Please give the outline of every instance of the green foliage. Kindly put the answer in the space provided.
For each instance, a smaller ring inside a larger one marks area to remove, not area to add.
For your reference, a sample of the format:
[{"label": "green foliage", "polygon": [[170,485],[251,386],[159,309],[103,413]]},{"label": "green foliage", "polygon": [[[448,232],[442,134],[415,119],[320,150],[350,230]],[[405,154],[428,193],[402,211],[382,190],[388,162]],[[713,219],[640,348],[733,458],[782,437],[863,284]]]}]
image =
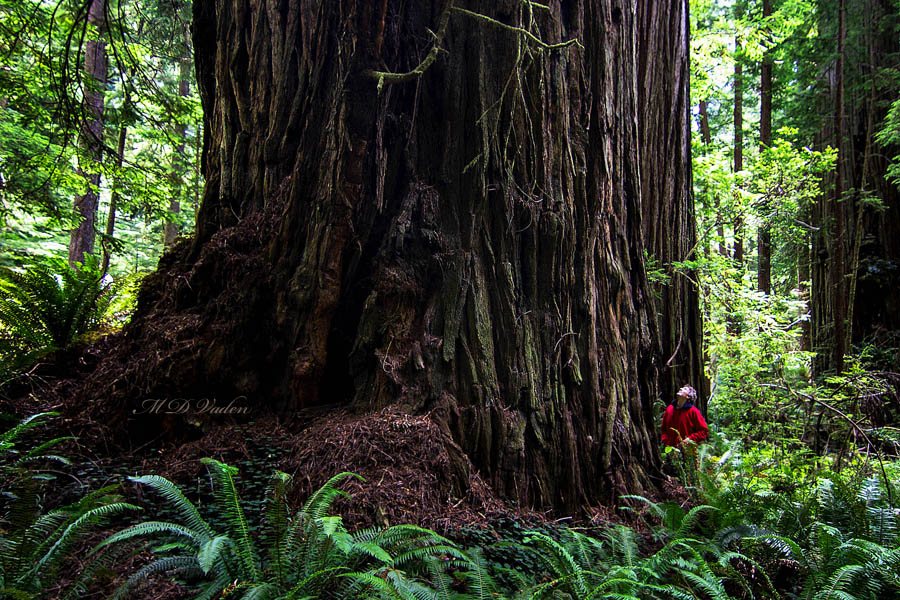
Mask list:
[{"label": "green foliage", "polygon": [[0,221],[5,222],[11,206],[26,206],[35,212],[60,218],[64,216],[66,201],[84,185],[75,175],[70,165],[73,154],[73,145],[69,143],[74,133],[69,123],[59,119],[51,85],[60,68],[58,60],[63,43],[62,37],[50,35],[53,7],[50,3],[33,0],[0,0],[0,51],[5,60],[0,71],[0,189]]},{"label": "green foliage", "polygon": [[[0,264],[19,266],[53,248],[57,256],[64,250],[69,232],[79,219],[72,207],[73,197],[85,191],[88,182],[71,167],[77,162],[81,171],[99,174],[101,202],[97,234],[113,251],[112,273],[153,267],[162,251],[163,223],[174,221],[183,235],[191,231],[202,184],[199,166],[202,133],[199,95],[193,74],[190,35],[191,2],[183,0],[167,1],[108,2],[108,29],[103,40],[109,57],[108,82],[103,88],[103,159],[99,164],[78,140],[86,109],[82,102],[84,89],[92,84],[83,74],[83,44],[98,34],[87,26],[84,2],[28,0],[0,0],[0,52],[4,58],[0,76],[0,241]],[[111,238],[103,237],[103,215],[108,215],[111,194],[117,195],[116,227]],[[126,139],[121,164],[117,159],[118,137],[124,130]],[[173,199],[184,209],[176,214],[169,209]]]},{"label": "green foliage", "polygon": [[[816,464],[819,458],[809,454],[794,458],[791,452],[779,460],[760,460],[766,453],[740,451],[739,444],[714,436],[701,458],[702,484],[697,490],[699,504],[688,509],[672,503],[659,504],[632,497],[648,505],[647,512],[661,523],[653,534],[665,544],[688,536],[701,542],[708,555],[731,556],[727,563],[739,570],[740,576],[721,572],[730,589],[743,589],[743,595],[811,598],[888,598],[900,593],[897,564],[900,541],[897,529],[898,509],[892,479],[862,475],[866,470],[864,465],[835,472]],[[812,466],[804,474],[803,461]]]},{"label": "green foliage", "polygon": [[[258,525],[259,535],[254,537],[235,485],[236,468],[212,459],[204,459],[214,484],[214,511],[224,518],[224,529],[216,530],[174,484],[161,477],[149,475],[132,480],[157,491],[179,521],[147,521],[130,526],[104,540],[95,551],[127,542],[145,544],[152,539],[160,542],[150,546],[157,558],[129,577],[117,594],[122,597],[153,574],[165,574],[196,582],[198,598],[213,598],[225,592],[243,598],[312,598],[328,593],[349,598],[488,598],[495,584],[478,561],[435,532],[408,524],[350,532],[344,527],[341,517],[329,514],[335,499],[347,495],[339,486],[348,479],[361,477],[351,473],[339,473],[310,496],[301,509],[293,513],[286,502],[290,476],[279,472],[274,475],[268,494],[264,522]],[[454,590],[462,587],[471,592],[467,597]]]},{"label": "green foliage", "polygon": [[[876,135],[876,139],[883,147],[890,148],[900,148],[900,99],[893,102],[882,126]],[[895,184],[900,185],[900,153],[891,156],[891,162],[887,170],[887,176],[895,182]]]},{"label": "green foliage", "polygon": [[[56,438],[32,445],[25,438],[55,413],[40,413],[25,419],[0,436],[0,478],[2,482],[0,529],[0,596],[12,598],[38,598],[49,588],[58,588],[60,575],[75,549],[99,528],[117,516],[139,508],[121,501],[113,485],[94,491],[67,505],[49,510],[44,510],[42,492],[48,483],[54,480],[54,474],[41,468],[46,463],[68,464],[68,460],[47,452],[67,438]],[[75,577],[65,597],[79,597],[88,582],[87,577]]]},{"label": "green foliage", "polygon": [[[640,526],[612,525],[592,536],[574,529],[557,527],[522,532],[516,527],[504,527],[501,542],[492,544],[496,531],[481,537],[488,572],[517,585],[504,589],[504,597],[524,599],[655,598],[833,598],[870,600],[895,597],[900,591],[897,564],[900,541],[897,530],[898,508],[891,488],[883,479],[861,476],[858,470],[811,472],[806,484],[785,487],[785,481],[770,476],[778,465],[757,463],[757,456],[743,453],[739,444],[715,434],[711,443],[699,446],[700,485],[694,488],[696,503],[656,502],[642,496],[622,496],[624,508],[640,519]],[[479,537],[467,531],[468,539]]]},{"label": "green foliage", "polygon": [[[657,551],[643,558],[639,552],[640,543],[634,530],[623,525],[614,526],[604,531],[598,539],[573,530],[565,530],[557,540],[544,533],[532,532],[523,541],[545,564],[549,577],[522,592],[522,597],[587,599],[594,598],[730,598],[723,582],[728,581],[738,587],[749,591],[752,586],[734,565],[738,563],[752,564],[752,560],[738,552],[727,550],[713,542],[688,535],[698,515],[710,507],[699,507],[682,515],[678,530],[672,531],[663,526],[665,541]],[[664,507],[645,500],[654,515],[664,516],[671,513],[671,506]]]},{"label": "green foliage", "polygon": [[95,258],[90,257],[75,270],[60,262],[37,262],[23,272],[0,267],[0,290],[4,296],[0,298],[0,367],[7,371],[13,371],[29,365],[48,352],[68,347],[85,334],[98,328],[114,296],[115,287],[101,277]]}]

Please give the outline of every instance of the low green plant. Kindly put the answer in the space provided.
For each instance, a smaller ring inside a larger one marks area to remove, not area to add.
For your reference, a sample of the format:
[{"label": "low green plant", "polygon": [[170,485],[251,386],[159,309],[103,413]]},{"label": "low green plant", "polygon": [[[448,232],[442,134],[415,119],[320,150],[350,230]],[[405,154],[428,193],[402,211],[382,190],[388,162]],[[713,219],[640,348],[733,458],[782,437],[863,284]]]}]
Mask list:
[{"label": "low green plant", "polygon": [[[0,496],[0,597],[17,599],[42,597],[49,588],[58,588],[61,570],[72,556],[72,551],[82,544],[102,526],[117,516],[139,508],[121,501],[113,485],[94,491],[69,504],[49,510],[44,509],[42,493],[55,476],[41,467],[49,462],[67,464],[67,459],[48,452],[67,438],[60,437],[32,445],[27,441],[27,434],[44,424],[55,413],[40,413],[27,418],[0,436],[0,475],[3,492]],[[75,577],[62,593],[63,597],[79,598],[87,583],[87,577]]]},{"label": "low green plant", "polygon": [[[213,510],[223,518],[225,526],[218,531],[170,480],[152,474],[132,480],[156,491],[179,518],[175,521],[147,521],[130,526],[104,540],[95,550],[134,541],[143,549],[151,539],[159,543],[149,545],[156,559],[130,576],[116,594],[121,598],[156,573],[177,577],[197,587],[197,598],[216,598],[223,594],[244,599],[337,597],[346,598],[488,598],[495,585],[479,562],[433,531],[410,524],[348,532],[340,516],[328,514],[335,500],[348,494],[339,487],[345,480],[362,478],[352,473],[339,473],[314,492],[299,511],[291,511],[286,499],[291,477],[277,471],[269,489],[264,519],[254,537],[233,480],[238,469],[213,459],[204,459],[214,484]],[[461,587],[467,589],[467,597],[454,590]]]},{"label": "low green plant", "polygon": [[[897,522],[898,512],[891,482],[871,474],[873,466],[856,465],[837,472],[815,466],[818,458],[806,452],[792,453],[780,460],[763,459],[770,450],[743,452],[732,443],[720,458],[710,454],[702,459],[700,499],[704,504],[688,509],[669,503],[657,504],[644,500],[664,526],[656,534],[663,542],[687,534],[714,544],[705,546],[707,551],[717,549],[739,552],[742,556],[735,564],[744,564],[743,572],[752,574],[747,580],[751,592],[776,591],[780,597],[862,599],[889,598],[899,595],[897,561],[900,544]],[[796,471],[794,484],[788,486],[783,479],[792,470]],[[720,451],[725,446],[713,440],[710,453]],[[693,511],[700,511],[703,519],[689,518]],[[806,470],[794,467],[797,462],[811,466]],[[886,468],[875,468],[875,474],[887,472]]]},{"label": "low green plant", "polygon": [[757,541],[767,547],[774,550],[793,564],[799,584],[792,593],[801,598],[810,600],[829,599],[854,600],[875,600],[900,596],[900,548],[890,548],[868,540],[856,538],[848,538],[837,528],[817,521],[812,528],[807,544],[803,545],[788,537],[776,535],[761,536]]},{"label": "low green plant", "polygon": [[34,263],[22,272],[6,267],[0,268],[0,369],[15,371],[31,364],[49,352],[69,347],[81,336],[98,328],[114,296],[115,287],[102,277],[95,257],[87,257],[84,263],[73,269],[61,262],[48,260]]},{"label": "low green plant", "polygon": [[650,556],[640,557],[638,536],[633,529],[622,524],[606,530],[599,540],[569,529],[559,540],[535,531],[524,540],[543,560],[550,574],[546,580],[522,592],[522,597],[534,599],[544,598],[597,599],[646,598],[686,598],[704,597],[718,599],[730,598],[723,582],[727,580],[749,593],[751,587],[733,563],[751,563],[750,559],[738,552],[724,550],[707,541],[684,536],[674,537]]}]

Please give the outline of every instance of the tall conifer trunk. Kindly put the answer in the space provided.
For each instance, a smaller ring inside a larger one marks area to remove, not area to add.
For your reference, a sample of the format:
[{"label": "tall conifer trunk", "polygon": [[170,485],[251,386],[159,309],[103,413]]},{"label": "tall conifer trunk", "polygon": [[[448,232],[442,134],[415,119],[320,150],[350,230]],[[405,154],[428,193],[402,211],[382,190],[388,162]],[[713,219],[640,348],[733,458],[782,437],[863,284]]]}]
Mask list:
[{"label": "tall conifer trunk", "polygon": [[[812,348],[817,351],[816,372],[820,374],[841,369],[852,344],[872,344],[895,347],[900,334],[900,311],[894,291],[900,283],[900,234],[898,230],[900,203],[900,188],[886,177],[887,157],[896,154],[896,147],[875,148],[872,132],[884,121],[887,109],[896,96],[895,87],[877,75],[899,69],[900,41],[896,34],[900,19],[895,5],[889,0],[867,0],[859,3],[820,4],[820,28],[835,38],[835,60],[823,72],[828,96],[824,98],[822,113],[834,115],[824,123],[818,143],[839,148],[837,165],[813,210],[813,223],[818,229],[813,235],[811,268]],[[893,359],[887,358],[879,366],[886,369],[900,369],[900,361],[895,354]],[[881,208],[873,211],[869,201],[876,198]]]},{"label": "tall conifer trunk", "polygon": [[[764,54],[760,72],[760,149],[763,150],[772,145],[772,109],[773,83],[772,79],[773,67],[771,53],[768,49]],[[771,293],[771,229],[768,221],[769,205],[763,205],[763,219],[759,226],[758,233],[758,261],[759,259],[757,282],[759,291],[767,294]],[[772,9],[771,0],[762,0],[762,14],[764,19],[772,16]]]},{"label": "tall conifer trunk", "polygon": [[70,235],[68,259],[71,266],[84,261],[84,255],[92,253],[96,236],[96,224],[99,201],[100,176],[98,166],[103,156],[103,136],[104,90],[107,80],[108,59],[104,37],[107,29],[106,14],[106,0],[92,0],[87,10],[86,20],[90,31],[88,39],[84,44],[83,67],[84,74],[83,87],[84,115],[79,138],[83,153],[77,172],[85,178],[86,190],[75,198],[74,205],[78,224]]},{"label": "tall conifer trunk", "polygon": [[[743,169],[743,65],[742,46],[740,39],[735,37],[735,58],[733,85],[733,171],[736,177]],[[733,259],[739,268],[743,266],[744,256],[743,219],[740,197],[739,184],[736,180],[734,193],[735,197],[734,207],[736,211],[733,222],[734,236]],[[737,9],[738,19],[743,12]]]},{"label": "tall conifer trunk", "polygon": [[845,190],[844,162],[846,158],[846,147],[844,142],[845,100],[844,72],[846,29],[846,13],[844,0],[838,0],[838,22],[835,114],[835,145],[837,156],[833,197],[834,233],[831,272],[831,284],[834,332],[832,349],[831,369],[841,373],[846,352],[846,319],[848,307],[846,273],[846,241],[845,236],[847,216],[846,204],[842,204]]},{"label": "tall conifer trunk", "polygon": [[[172,216],[172,220],[167,220],[164,225],[164,247],[171,248],[180,233],[178,223],[174,220],[181,211],[181,198],[187,197],[189,167],[184,155],[186,149],[187,125],[181,121],[176,127],[175,135],[179,142],[175,152],[173,163],[170,168],[170,178],[172,182],[172,195],[169,206],[169,212]],[[179,60],[179,96],[186,99],[190,94],[190,48],[188,43],[186,50],[187,55]]]}]

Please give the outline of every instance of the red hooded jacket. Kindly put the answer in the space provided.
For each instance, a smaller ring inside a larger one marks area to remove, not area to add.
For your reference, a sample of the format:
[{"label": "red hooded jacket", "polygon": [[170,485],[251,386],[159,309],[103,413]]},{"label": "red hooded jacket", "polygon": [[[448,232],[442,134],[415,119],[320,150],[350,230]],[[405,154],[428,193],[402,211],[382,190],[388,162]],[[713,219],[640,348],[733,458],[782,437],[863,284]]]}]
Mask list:
[{"label": "red hooded jacket", "polygon": [[677,408],[675,404],[669,404],[663,416],[661,438],[662,443],[668,446],[677,446],[685,439],[689,439],[695,442],[699,442],[708,439],[708,425],[699,410],[691,403],[686,403],[681,409]]}]

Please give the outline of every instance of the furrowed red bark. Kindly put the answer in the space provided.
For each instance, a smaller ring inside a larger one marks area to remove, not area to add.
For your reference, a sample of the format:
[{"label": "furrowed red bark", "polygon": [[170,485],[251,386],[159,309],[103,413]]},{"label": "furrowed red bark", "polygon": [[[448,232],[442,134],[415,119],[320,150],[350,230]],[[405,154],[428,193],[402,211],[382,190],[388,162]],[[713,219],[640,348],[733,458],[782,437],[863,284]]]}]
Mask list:
[{"label": "furrowed red bark", "polygon": [[[453,2],[294,1],[195,0],[194,24],[197,77],[205,114],[203,165],[207,183],[193,243],[179,246],[147,284],[126,340],[168,368],[134,369],[127,382],[132,400],[177,394],[241,395],[290,414],[312,406],[335,405],[370,411],[398,401],[411,412],[430,413],[501,495],[531,505],[572,510],[622,492],[649,490],[658,467],[652,403],[657,396],[658,343],[643,261],[637,41],[640,30],[634,4],[599,1],[550,2],[549,9],[516,0]],[[685,155],[679,150],[677,181],[666,193],[686,206]],[[684,343],[675,361],[699,360]],[[690,218],[673,216],[681,231],[689,233]],[[162,339],[151,337],[162,322],[172,327]],[[671,88],[685,107],[683,80]],[[672,309],[679,317],[689,309],[683,304]]]}]

